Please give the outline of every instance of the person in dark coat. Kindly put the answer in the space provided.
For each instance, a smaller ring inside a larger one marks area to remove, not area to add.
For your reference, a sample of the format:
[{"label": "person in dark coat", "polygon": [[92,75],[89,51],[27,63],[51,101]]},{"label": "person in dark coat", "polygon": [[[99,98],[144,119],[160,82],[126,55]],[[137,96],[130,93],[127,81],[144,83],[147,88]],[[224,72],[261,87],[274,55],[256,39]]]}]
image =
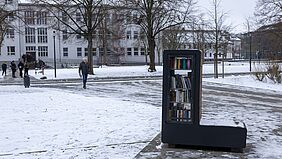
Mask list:
[{"label": "person in dark coat", "polygon": [[22,73],[24,66],[24,65],[22,61],[21,60],[18,64],[19,74],[22,79],[23,77],[23,71]]},{"label": "person in dark coat", "polygon": [[2,65],[2,76],[5,74],[6,77],[7,64],[5,63],[4,63]]},{"label": "person in dark coat", "polygon": [[16,77],[15,74],[17,67],[14,61],[11,62],[11,63],[12,77],[15,78]]},{"label": "person in dark coat", "polygon": [[29,66],[28,66],[27,62],[25,62],[24,67],[24,75],[28,75]]},{"label": "person in dark coat", "polygon": [[83,61],[80,63],[79,68],[79,74],[80,78],[82,75],[83,79],[83,88],[86,89],[86,85],[88,73],[88,69],[89,69],[87,58],[83,58]]},{"label": "person in dark coat", "polygon": [[44,61],[39,59],[39,68],[41,69],[42,75],[44,75],[45,63]]}]

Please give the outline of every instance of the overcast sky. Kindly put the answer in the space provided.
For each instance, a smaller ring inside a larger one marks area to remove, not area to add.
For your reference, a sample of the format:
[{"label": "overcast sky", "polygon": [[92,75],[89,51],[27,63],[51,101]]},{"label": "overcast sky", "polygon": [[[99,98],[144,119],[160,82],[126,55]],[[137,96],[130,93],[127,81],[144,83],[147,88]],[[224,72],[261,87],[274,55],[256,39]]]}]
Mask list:
[{"label": "overcast sky", "polygon": [[[246,31],[244,24],[246,20],[245,19],[246,17],[253,16],[254,11],[257,0],[221,0],[221,9],[223,9],[223,11],[228,13],[228,16],[226,21],[231,22],[235,26],[237,26],[234,31],[235,32],[242,32]],[[198,4],[203,10],[204,11],[211,8],[211,4],[212,0],[198,0],[199,2],[199,4]]]}]

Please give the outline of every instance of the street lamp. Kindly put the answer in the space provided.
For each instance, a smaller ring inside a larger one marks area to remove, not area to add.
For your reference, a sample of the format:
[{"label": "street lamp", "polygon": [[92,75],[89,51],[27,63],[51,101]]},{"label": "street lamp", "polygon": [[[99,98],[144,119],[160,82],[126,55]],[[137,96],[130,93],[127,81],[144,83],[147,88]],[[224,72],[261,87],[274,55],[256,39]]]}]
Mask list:
[{"label": "street lamp", "polygon": [[56,79],[56,54],[55,41],[55,31],[53,31],[53,36],[54,50],[54,73]]},{"label": "street lamp", "polygon": [[249,33],[249,45],[250,43],[249,48],[249,54],[250,52],[249,57],[249,63],[250,67],[249,65],[250,69],[250,73],[251,71],[251,67],[252,53],[252,36],[250,32]]}]

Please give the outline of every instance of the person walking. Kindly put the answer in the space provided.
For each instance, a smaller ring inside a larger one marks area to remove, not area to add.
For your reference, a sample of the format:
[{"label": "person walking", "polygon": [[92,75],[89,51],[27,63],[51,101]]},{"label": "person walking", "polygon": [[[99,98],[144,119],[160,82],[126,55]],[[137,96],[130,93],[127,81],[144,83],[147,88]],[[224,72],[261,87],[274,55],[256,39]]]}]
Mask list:
[{"label": "person walking", "polygon": [[22,61],[21,60],[18,64],[19,74],[22,79],[23,77],[23,71],[24,65]]},{"label": "person walking", "polygon": [[5,63],[4,63],[2,65],[2,76],[5,74],[6,77],[7,64]]},{"label": "person walking", "polygon": [[12,77],[15,78],[16,78],[15,74],[16,70],[16,66],[17,67],[14,61],[11,62],[11,63]]},{"label": "person walking", "polygon": [[87,58],[86,57],[82,59],[84,60],[80,63],[79,68],[79,74],[80,78],[82,75],[83,81],[83,88],[86,89],[86,85],[88,73],[88,69],[89,69]]},{"label": "person walking", "polygon": [[25,62],[24,67],[24,76],[27,75],[28,75],[29,66],[28,66],[27,62]]}]

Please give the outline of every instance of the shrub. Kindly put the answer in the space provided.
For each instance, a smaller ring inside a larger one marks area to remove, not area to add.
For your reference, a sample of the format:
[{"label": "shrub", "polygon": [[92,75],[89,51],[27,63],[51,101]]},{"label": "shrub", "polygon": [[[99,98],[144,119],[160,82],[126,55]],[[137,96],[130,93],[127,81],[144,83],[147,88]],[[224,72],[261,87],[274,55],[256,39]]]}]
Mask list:
[{"label": "shrub", "polygon": [[266,76],[275,83],[281,83],[281,73],[280,75],[281,70],[280,66],[276,63],[271,64],[267,65],[267,71]]}]

